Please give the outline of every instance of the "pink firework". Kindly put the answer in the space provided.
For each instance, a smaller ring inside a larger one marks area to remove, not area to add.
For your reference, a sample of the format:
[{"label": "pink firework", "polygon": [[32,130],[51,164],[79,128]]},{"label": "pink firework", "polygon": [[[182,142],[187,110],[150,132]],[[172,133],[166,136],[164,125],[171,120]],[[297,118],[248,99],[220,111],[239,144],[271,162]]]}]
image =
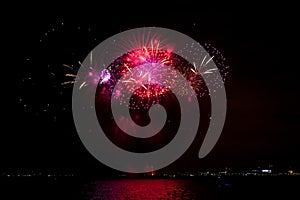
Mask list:
[{"label": "pink firework", "polygon": [[[225,80],[228,73],[228,66],[225,66],[225,58],[218,50],[211,45],[205,44],[205,47],[211,55],[211,57],[207,54],[194,59],[198,64],[188,62],[186,59],[177,54],[170,48],[166,48],[166,45],[160,45],[159,40],[151,40],[150,45],[131,50],[117,58],[104,69],[100,71],[92,65],[89,72],[86,77],[77,77],[77,82],[81,80],[80,89],[89,85],[98,85],[96,96],[99,95],[103,98],[112,99],[122,104],[128,104],[129,100],[127,94],[131,94],[132,98],[142,102],[144,107],[148,107],[157,102],[168,93],[173,91],[182,96],[186,96],[188,100],[192,94],[187,88],[191,86],[199,98],[209,94],[206,84],[215,85]],[[214,77],[214,73],[218,70],[217,68],[210,68],[208,64],[212,60],[216,63],[222,76],[222,80],[210,78],[208,83],[204,82],[203,76],[207,76]],[[195,45],[186,43],[186,47],[177,52],[188,52],[199,51],[199,49],[195,49]],[[178,74],[173,71],[176,70],[184,77],[186,81],[178,81]],[[69,72],[66,76],[76,77],[77,76]],[[62,84],[72,83],[75,81],[67,81]],[[92,62],[92,53],[90,56],[91,64]]]}]

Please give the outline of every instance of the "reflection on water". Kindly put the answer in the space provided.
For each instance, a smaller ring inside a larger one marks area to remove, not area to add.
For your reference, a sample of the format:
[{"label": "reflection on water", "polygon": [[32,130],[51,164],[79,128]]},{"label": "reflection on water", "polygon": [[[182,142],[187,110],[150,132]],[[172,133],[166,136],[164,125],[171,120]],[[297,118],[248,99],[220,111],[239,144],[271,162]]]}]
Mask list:
[{"label": "reflection on water", "polygon": [[84,192],[84,196],[89,200],[104,199],[141,199],[145,200],[150,199],[198,199],[202,199],[206,197],[209,192],[210,196],[213,192],[209,191],[209,187],[203,183],[195,183],[191,181],[181,180],[166,180],[160,179],[158,180],[122,180],[100,181],[95,181],[85,186]]},{"label": "reflection on water", "polygon": [[89,181],[91,179],[71,177],[51,178],[25,177],[21,178],[17,177],[0,178],[0,199],[36,199],[40,200],[51,199],[93,200],[98,199],[140,199],[144,200],[151,199],[179,199],[222,200],[229,199],[233,200],[248,199],[299,199],[299,176],[230,176],[228,177],[215,178],[213,177],[198,177],[187,179],[139,179],[105,180]]}]

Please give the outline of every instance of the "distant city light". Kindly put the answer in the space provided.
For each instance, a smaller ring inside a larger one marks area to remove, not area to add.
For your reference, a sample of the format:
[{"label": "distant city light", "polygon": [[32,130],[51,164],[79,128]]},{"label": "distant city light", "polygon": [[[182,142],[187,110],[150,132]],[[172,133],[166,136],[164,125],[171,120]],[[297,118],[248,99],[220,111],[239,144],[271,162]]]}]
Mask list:
[{"label": "distant city light", "polygon": [[273,172],[269,169],[263,169],[262,172],[265,173],[270,173]]}]

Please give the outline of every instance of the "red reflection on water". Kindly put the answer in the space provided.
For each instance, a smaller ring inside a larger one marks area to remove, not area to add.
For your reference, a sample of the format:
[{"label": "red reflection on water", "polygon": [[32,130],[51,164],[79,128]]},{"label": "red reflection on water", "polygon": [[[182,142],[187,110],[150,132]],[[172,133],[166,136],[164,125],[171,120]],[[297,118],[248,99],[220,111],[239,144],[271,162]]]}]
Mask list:
[{"label": "red reflection on water", "polygon": [[122,180],[100,181],[96,181],[89,184],[86,189],[85,194],[86,199],[121,199],[136,199],[140,200],[157,199],[194,199],[198,198],[199,194],[204,193],[207,188],[202,185],[199,187],[192,184],[188,181],[182,180],[166,180],[160,179],[158,180]]}]

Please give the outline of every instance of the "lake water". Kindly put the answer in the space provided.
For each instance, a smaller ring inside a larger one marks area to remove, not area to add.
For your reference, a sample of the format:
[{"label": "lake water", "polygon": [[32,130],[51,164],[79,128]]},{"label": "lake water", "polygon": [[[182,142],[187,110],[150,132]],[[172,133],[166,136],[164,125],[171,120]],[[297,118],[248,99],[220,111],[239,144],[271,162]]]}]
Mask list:
[{"label": "lake water", "polygon": [[291,199],[298,199],[300,186],[299,177],[233,177],[221,180],[216,178],[184,179],[130,179],[108,180],[82,180],[72,177],[54,179],[40,178],[27,178],[5,178],[0,180],[0,199],[63,199],[80,199],[87,200],[110,199],[135,199],[139,200],[158,199],[207,199],[211,200],[220,199],[270,199],[274,198]]}]

